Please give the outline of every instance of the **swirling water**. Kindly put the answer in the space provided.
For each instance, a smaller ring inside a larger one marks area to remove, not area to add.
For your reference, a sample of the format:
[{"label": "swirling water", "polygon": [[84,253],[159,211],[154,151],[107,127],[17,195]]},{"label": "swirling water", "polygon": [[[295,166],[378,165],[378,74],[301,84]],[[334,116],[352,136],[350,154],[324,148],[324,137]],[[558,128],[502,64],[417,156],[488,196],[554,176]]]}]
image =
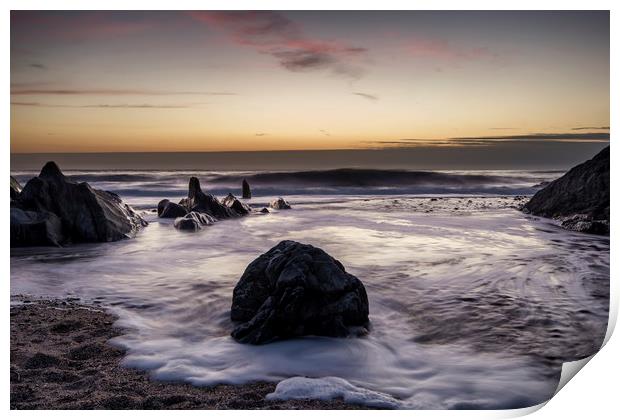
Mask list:
[{"label": "swirling water", "polygon": [[[549,221],[528,217],[513,208],[519,201],[511,195],[497,196],[489,188],[509,189],[513,194],[531,192],[532,174],[519,174],[511,184],[499,179],[494,186],[473,184],[436,187],[433,198],[425,196],[432,188],[425,184],[422,190],[393,191],[389,185],[329,186],[329,193],[313,184],[265,184],[249,203],[260,208],[275,194],[298,192],[287,196],[294,209],[222,221],[198,233],[180,232],[148,210],[160,199],[183,196],[182,180],[189,174],[163,173],[141,179],[105,177],[88,179],[96,187],[120,192],[127,201],[144,210],[150,225],[134,239],[115,243],[76,245],[64,248],[13,249],[11,255],[11,292],[47,296],[75,296],[104,304],[119,316],[119,324],[128,330],[114,342],[127,349],[125,365],[149,370],[155,379],[185,381],[202,387],[220,383],[238,384],[261,380],[280,381],[296,376],[342,378],[354,388],[368,390],[360,399],[372,405],[380,394],[401,408],[516,408],[535,404],[550,398],[557,384],[562,362],[585,357],[598,349],[604,337],[608,315],[609,281],[609,238],[564,231]],[[229,318],[232,288],[249,262],[285,238],[320,246],[366,284],[370,302],[371,334],[361,339],[304,338],[256,346],[238,344],[228,336],[233,326]],[[317,395],[306,382],[296,395]],[[235,173],[216,176],[241,177],[252,174]],[[213,188],[233,188],[233,182]]]}]

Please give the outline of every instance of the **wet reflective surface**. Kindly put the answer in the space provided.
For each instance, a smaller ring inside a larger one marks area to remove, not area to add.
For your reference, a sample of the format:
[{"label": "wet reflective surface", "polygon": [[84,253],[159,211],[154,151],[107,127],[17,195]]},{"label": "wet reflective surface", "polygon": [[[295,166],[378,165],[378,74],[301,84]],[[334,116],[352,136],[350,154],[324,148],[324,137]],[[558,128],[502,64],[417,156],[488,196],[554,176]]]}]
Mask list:
[{"label": "wet reflective surface", "polygon": [[[116,343],[129,349],[125,364],[150,370],[156,379],[185,381],[198,385],[266,380],[277,381],[293,376],[340,377],[359,387],[388,394],[409,408],[510,408],[536,404],[550,397],[557,384],[562,361],[582,358],[599,349],[606,330],[609,296],[609,238],[573,233],[560,229],[548,221],[531,218],[512,208],[518,201],[511,197],[420,198],[402,196],[287,196],[294,209],[219,222],[198,233],[179,232],[172,227],[172,222],[147,215],[151,224],[133,240],[104,244],[81,245],[64,248],[13,249],[11,260],[11,293],[60,296],[74,295],[109,306],[119,317],[119,324],[129,329]],[[364,339],[307,338],[258,346],[239,345],[228,336],[233,326],[228,318],[233,288],[248,263],[283,239],[291,239],[323,248],[363,282],[369,295],[372,332]],[[260,208],[271,196],[249,202]]]}]

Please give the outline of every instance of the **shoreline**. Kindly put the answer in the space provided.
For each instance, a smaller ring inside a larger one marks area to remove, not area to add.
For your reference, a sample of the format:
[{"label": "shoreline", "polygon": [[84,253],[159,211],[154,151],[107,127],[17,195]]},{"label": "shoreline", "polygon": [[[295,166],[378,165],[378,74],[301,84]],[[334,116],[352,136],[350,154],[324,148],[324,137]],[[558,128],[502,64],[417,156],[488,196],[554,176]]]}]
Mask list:
[{"label": "shoreline", "polygon": [[276,384],[263,382],[241,385],[220,385],[213,387],[199,387],[184,383],[153,381],[147,372],[121,366],[125,352],[109,343],[111,338],[121,335],[123,331],[113,325],[117,318],[106,311],[103,306],[81,303],[77,298],[57,299],[48,299],[22,295],[12,295],[10,313],[10,409],[341,409],[363,409],[367,407],[345,403],[341,400],[322,401],[316,400],[265,401],[265,396],[275,390]]}]

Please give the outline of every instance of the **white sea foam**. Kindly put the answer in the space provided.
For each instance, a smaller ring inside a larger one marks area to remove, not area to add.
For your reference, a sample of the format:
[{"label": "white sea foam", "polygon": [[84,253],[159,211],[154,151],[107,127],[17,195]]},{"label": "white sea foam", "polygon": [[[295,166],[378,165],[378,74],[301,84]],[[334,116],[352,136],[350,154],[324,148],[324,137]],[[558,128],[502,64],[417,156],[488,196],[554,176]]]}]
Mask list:
[{"label": "white sea foam", "polygon": [[283,400],[306,399],[330,400],[339,398],[348,403],[353,404],[365,405],[371,407],[392,409],[401,407],[402,405],[399,401],[386,394],[375,392],[359,387],[353,385],[344,379],[336,377],[313,378],[297,377],[292,377],[284,380],[278,383],[274,392],[267,395],[266,400]]},{"label": "white sea foam", "polygon": [[[202,386],[224,383],[237,384],[258,381],[281,382],[275,395],[288,398],[341,396],[366,403],[395,400],[401,408],[511,408],[537,404],[550,396],[557,385],[558,363],[569,351],[592,351],[607,320],[607,301],[603,295],[609,279],[609,239],[566,232],[549,223],[534,220],[508,207],[512,199],[472,198],[429,199],[400,197],[290,197],[294,210],[223,221],[195,234],[175,230],[169,221],[150,216],[151,224],[132,241],[67,247],[11,250],[11,292],[58,296],[75,295],[107,304],[119,317],[119,325],[128,329],[113,341],[128,350],[124,365],[149,370],[155,379],[183,381]],[[229,318],[232,289],[248,263],[284,238],[316,245],[340,260],[349,271],[360,278],[368,290],[372,331],[363,339],[304,338],[256,346],[238,344],[228,336],[233,326]],[[297,377],[337,379],[288,379]]]}]

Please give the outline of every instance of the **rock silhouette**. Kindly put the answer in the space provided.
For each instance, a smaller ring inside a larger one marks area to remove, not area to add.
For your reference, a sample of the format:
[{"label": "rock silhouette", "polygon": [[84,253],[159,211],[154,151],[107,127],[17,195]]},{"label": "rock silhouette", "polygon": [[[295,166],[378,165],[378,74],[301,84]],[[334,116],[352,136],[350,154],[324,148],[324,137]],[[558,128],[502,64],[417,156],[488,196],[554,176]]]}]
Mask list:
[{"label": "rock silhouette", "polygon": [[224,205],[215,197],[213,195],[204,193],[201,189],[199,180],[195,177],[191,177],[189,183],[188,198],[182,199],[179,204],[187,208],[191,212],[205,213],[217,219],[222,219],[239,216],[233,209],[232,209]]},{"label": "rock silhouette", "polygon": [[231,311],[231,320],[241,323],[232,331],[233,338],[242,343],[257,344],[267,343],[274,340],[307,335],[338,337],[349,336],[353,329],[365,333],[369,323],[367,294],[361,281],[354,276],[346,272],[342,264],[317,247],[292,241],[283,241],[250,263],[233,291],[233,299]]},{"label": "rock silhouette", "polygon": [[571,169],[566,174],[550,183],[534,195],[523,207],[524,212],[536,215],[560,220],[563,227],[573,230],[590,233],[609,234],[610,212],[610,150],[608,146],[591,159]]},{"label": "rock silhouette", "polygon": [[212,224],[218,220],[227,218],[243,216],[248,214],[252,211],[251,207],[237,199],[233,194],[230,194],[221,201],[211,194],[207,194],[202,191],[199,180],[195,177],[191,177],[189,181],[188,197],[183,199],[178,204],[172,203],[167,198],[160,201],[157,208],[158,216],[162,218],[176,218],[173,225],[179,229],[195,231]]},{"label": "rock silhouette", "polygon": [[242,198],[245,199],[251,199],[251,191],[250,186],[246,179],[243,179],[242,184]]},{"label": "rock silhouette", "polygon": [[147,224],[130,206],[124,203],[119,196],[113,193],[92,188],[87,182],[77,183],[68,181],[54,162],[47,162],[38,176],[29,180],[17,198],[11,202],[11,246],[47,245],[74,242],[108,242],[134,237],[137,232]]}]

